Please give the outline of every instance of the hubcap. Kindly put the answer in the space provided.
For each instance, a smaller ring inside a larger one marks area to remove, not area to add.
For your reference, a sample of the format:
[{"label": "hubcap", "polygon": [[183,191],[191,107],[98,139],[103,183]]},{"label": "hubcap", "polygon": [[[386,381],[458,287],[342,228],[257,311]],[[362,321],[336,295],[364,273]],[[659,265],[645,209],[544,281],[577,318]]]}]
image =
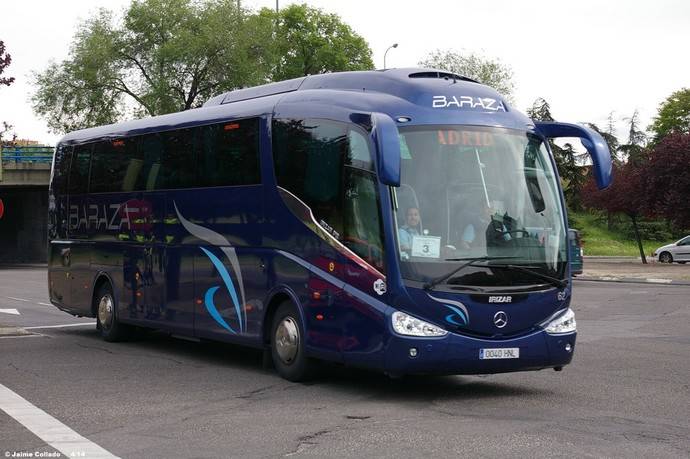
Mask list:
[{"label": "hubcap", "polygon": [[275,344],[278,355],[282,362],[286,364],[291,364],[294,360],[298,352],[299,346],[299,330],[296,322],[293,318],[288,316],[283,319],[276,329],[275,338]]},{"label": "hubcap", "polygon": [[112,324],[113,316],[113,301],[111,295],[105,294],[101,299],[98,306],[98,316],[101,326],[109,330]]},{"label": "hubcap", "polygon": [[670,258],[668,254],[664,253],[661,257],[661,261],[665,263],[668,263]]}]

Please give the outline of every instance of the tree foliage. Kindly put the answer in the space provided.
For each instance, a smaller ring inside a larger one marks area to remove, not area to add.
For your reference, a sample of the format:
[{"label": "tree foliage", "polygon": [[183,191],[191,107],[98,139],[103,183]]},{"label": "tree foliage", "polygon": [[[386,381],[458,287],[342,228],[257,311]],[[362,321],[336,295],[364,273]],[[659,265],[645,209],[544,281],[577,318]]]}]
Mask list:
[{"label": "tree foliage", "polygon": [[509,100],[512,100],[515,87],[513,80],[513,71],[508,65],[504,64],[498,59],[487,58],[475,53],[460,53],[450,50],[437,50],[430,53],[426,58],[419,62],[419,66],[441,69],[473,79],[481,83],[492,87]]},{"label": "tree foliage", "polygon": [[658,113],[649,129],[654,133],[654,141],[659,142],[662,138],[671,133],[690,133],[690,89],[684,88],[673,93],[660,105]]},{"label": "tree foliage", "polygon": [[641,165],[645,160],[647,152],[646,148],[647,138],[647,134],[639,127],[639,114],[638,110],[635,110],[632,116],[623,119],[628,123],[628,140],[626,144],[619,145],[619,150],[624,154],[627,161],[637,166]]},{"label": "tree foliage", "polygon": [[198,107],[213,95],[235,89],[306,74],[372,67],[369,46],[337,17],[303,5],[287,7],[278,14],[265,10],[256,14],[239,8],[236,0],[134,0],[118,21],[108,10],[101,10],[80,25],[74,37],[68,58],[34,74],[35,93],[32,98],[34,112],[45,118],[53,131],[62,132],[119,121],[125,118],[158,115]]},{"label": "tree foliage", "polygon": [[[586,170],[582,167],[584,162],[583,153],[578,153],[570,143],[566,143],[561,147],[552,140],[548,140],[550,145],[562,183],[565,198],[570,208],[576,210],[580,208],[580,199],[581,191],[587,179]],[[526,109],[529,117],[536,121],[555,121],[551,111],[549,103],[544,98],[537,98],[534,102],[531,108]]]},{"label": "tree foliage", "polygon": [[[6,50],[4,42],[0,39],[0,86],[9,86],[15,81],[15,77],[3,77],[1,76],[12,61],[11,56]],[[14,132],[11,136],[11,141],[6,135],[13,131],[13,126],[3,120],[0,130],[0,145],[14,142],[16,135]]]},{"label": "tree foliage", "polygon": [[532,119],[536,121],[555,121],[551,113],[550,105],[545,99],[541,98],[537,98],[533,103],[532,107],[527,109],[527,115]]},{"label": "tree foliage", "polygon": [[[0,75],[2,75],[7,67],[11,64],[12,61],[11,56],[6,50],[4,42],[0,39]],[[4,77],[0,76],[0,85],[8,86],[15,81],[15,77]]]},{"label": "tree foliage", "polygon": [[259,14],[262,19],[276,24],[274,41],[275,45],[273,52],[275,60],[271,78],[273,82],[313,74],[325,73],[331,71],[370,70],[374,68],[371,51],[365,39],[356,33],[336,15],[303,4],[299,5],[293,4],[277,12],[267,8],[262,9]]},{"label": "tree foliage", "polygon": [[586,123],[587,126],[595,131],[600,134],[606,143],[610,151],[613,163],[620,165],[623,164],[618,155],[618,151],[620,147],[619,141],[615,135],[613,124],[611,118],[613,112],[611,112],[608,122],[607,129],[603,130],[593,123]]},{"label": "tree foliage", "polygon": [[644,172],[642,168],[633,163],[629,162],[624,164],[614,163],[613,172],[615,179],[610,187],[602,191],[598,189],[593,178],[590,178],[584,186],[581,194],[583,206],[592,209],[604,210],[610,216],[616,213],[623,213],[631,219],[642,262],[647,263],[644,252],[638,226],[638,219],[642,214],[644,199],[642,177]]},{"label": "tree foliage", "polygon": [[643,197],[643,207],[649,215],[664,218],[672,222],[680,229],[690,229],[690,174],[688,173],[690,161],[690,134],[675,133],[667,135],[651,150],[648,161],[645,165],[641,183],[640,193]]}]

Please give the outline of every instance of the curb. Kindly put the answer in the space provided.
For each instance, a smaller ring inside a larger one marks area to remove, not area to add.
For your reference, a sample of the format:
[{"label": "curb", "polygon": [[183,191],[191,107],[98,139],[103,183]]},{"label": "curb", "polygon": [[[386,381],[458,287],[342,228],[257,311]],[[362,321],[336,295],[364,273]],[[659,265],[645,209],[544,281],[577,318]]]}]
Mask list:
[{"label": "curb", "polygon": [[664,278],[621,278],[612,276],[608,277],[589,277],[577,276],[574,280],[598,282],[630,283],[643,284],[665,285],[686,286],[690,286],[690,282]]},{"label": "curb", "polygon": [[23,328],[18,327],[14,327],[0,326],[0,337],[13,336],[33,335],[28,331]]}]

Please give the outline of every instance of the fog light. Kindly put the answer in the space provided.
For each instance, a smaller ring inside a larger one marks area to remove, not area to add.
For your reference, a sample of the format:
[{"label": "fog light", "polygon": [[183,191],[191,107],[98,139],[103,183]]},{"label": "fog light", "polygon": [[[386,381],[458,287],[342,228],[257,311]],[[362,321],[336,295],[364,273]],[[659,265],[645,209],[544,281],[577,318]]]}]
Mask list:
[{"label": "fog light", "polygon": [[410,357],[414,357],[413,358],[417,356],[418,352],[417,348],[411,348],[410,347],[409,352]]},{"label": "fog light", "polygon": [[570,345],[569,343],[565,345],[565,348],[566,352],[570,353],[572,349],[571,343]]}]

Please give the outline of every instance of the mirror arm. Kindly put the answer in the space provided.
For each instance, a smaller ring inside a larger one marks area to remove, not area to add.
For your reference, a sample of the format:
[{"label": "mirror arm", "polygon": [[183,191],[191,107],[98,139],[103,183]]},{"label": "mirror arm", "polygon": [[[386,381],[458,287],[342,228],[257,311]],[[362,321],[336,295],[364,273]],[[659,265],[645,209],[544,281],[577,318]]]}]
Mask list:
[{"label": "mirror arm", "polygon": [[535,125],[538,131],[545,137],[551,139],[565,137],[579,137],[583,145],[591,156],[593,165],[593,173],[599,189],[606,189],[612,182],[612,165],[611,154],[607,144],[601,135],[592,129],[580,125],[565,123],[535,121]]}]

